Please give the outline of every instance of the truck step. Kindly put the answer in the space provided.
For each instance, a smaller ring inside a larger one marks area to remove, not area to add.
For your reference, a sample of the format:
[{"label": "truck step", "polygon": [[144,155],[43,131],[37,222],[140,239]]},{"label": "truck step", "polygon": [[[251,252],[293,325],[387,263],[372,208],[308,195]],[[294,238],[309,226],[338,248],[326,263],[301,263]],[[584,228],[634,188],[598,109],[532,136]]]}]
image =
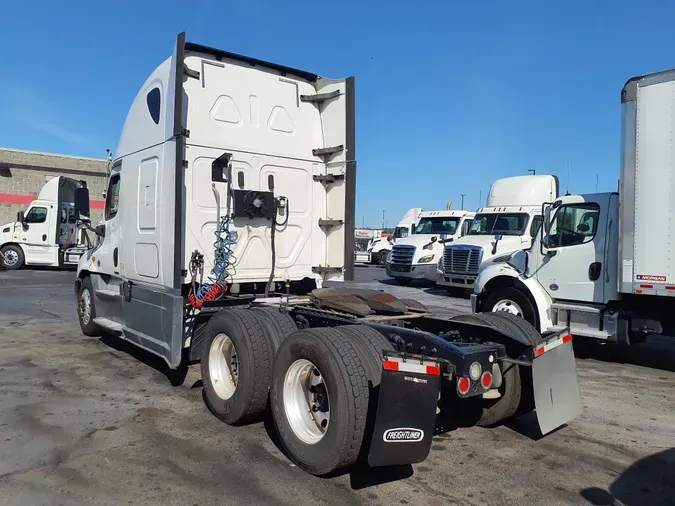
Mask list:
[{"label": "truck step", "polygon": [[101,317],[97,317],[92,321],[97,325],[109,331],[116,333],[122,333],[124,327],[122,324],[113,321],[107,318]]},{"label": "truck step", "polygon": [[552,303],[552,307],[554,309],[581,312],[585,313],[600,314],[601,308],[596,306],[584,305],[569,303],[565,303],[560,302],[556,303]]},{"label": "truck step", "polygon": [[[615,340],[615,336],[605,331],[589,328],[581,328],[577,326],[571,326],[569,329],[570,333],[574,336],[592,338],[606,340]],[[565,325],[554,325],[546,330],[549,332],[556,332],[568,329]]]},{"label": "truck step", "polygon": [[103,289],[95,291],[96,295],[103,299],[120,299],[122,296],[120,292],[119,291],[104,289]]}]

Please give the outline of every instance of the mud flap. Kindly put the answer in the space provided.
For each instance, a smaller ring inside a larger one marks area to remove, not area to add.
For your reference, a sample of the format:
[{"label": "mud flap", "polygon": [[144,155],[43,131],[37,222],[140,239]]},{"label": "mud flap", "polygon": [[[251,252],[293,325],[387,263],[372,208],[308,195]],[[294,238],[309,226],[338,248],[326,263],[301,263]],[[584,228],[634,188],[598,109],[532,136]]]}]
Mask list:
[{"label": "mud flap", "polygon": [[378,406],[368,458],[368,464],[373,467],[418,463],[424,461],[428,455],[435,427],[436,411],[439,397],[441,376],[400,370],[394,371],[384,369],[379,390]]},{"label": "mud flap", "polygon": [[581,414],[582,407],[576,371],[576,364],[571,339],[563,344],[547,349],[540,355],[534,358],[532,368],[532,375],[536,412],[538,421],[542,434],[546,434],[559,427]]}]

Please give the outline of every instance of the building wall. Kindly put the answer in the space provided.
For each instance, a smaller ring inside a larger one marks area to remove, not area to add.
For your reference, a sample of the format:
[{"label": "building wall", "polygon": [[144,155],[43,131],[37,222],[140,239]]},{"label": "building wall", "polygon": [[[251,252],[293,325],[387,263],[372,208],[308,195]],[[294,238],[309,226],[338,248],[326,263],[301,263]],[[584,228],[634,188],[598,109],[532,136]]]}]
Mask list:
[{"label": "building wall", "polygon": [[28,206],[37,196],[44,185],[48,180],[58,176],[65,176],[85,181],[89,190],[91,202],[91,217],[93,223],[97,223],[102,216],[104,204],[103,193],[106,186],[107,161],[103,159],[84,158],[78,157],[0,148],[0,224],[11,222],[15,220],[18,211],[25,211]]}]

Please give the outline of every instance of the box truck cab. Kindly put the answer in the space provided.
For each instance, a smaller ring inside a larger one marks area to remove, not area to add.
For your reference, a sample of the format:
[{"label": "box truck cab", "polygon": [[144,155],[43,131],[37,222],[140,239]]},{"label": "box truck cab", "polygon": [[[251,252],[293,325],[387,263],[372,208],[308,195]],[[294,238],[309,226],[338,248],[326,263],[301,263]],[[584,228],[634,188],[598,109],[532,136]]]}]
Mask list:
[{"label": "box truck cab", "polygon": [[31,202],[26,210],[18,213],[17,220],[0,226],[0,262],[4,268],[11,270],[18,269],[25,265],[55,266],[76,265],[82,255],[86,250],[85,231],[78,229],[74,205],[76,188],[82,187],[84,183],[60,175],[50,180],[44,185],[35,201]]},{"label": "box truck cab", "polygon": [[543,332],[569,327],[573,335],[609,341],[641,342],[648,333],[675,333],[672,305],[675,294],[675,259],[668,253],[675,236],[671,211],[675,205],[675,184],[672,177],[675,161],[672,156],[673,142],[671,134],[675,119],[671,105],[675,87],[675,70],[630,79],[622,90],[622,127],[620,192],[565,196],[548,204],[543,228],[529,251],[495,257],[483,266],[475,284],[472,303],[475,312],[505,311],[525,318]]},{"label": "box truck cab", "polygon": [[394,278],[399,284],[406,285],[415,279],[424,279],[435,282],[438,259],[442,256],[444,245],[461,237],[466,234],[476,213],[462,210],[445,210],[443,211],[430,211],[422,212],[412,235],[396,241],[386,261],[386,269],[387,275]]},{"label": "box truck cab", "polygon": [[446,245],[442,257],[437,259],[434,275],[437,285],[442,286],[452,295],[458,296],[468,289],[473,288],[481,263],[501,253],[530,248],[532,240],[541,225],[542,217],[542,203],[551,201],[558,196],[558,180],[554,175],[530,175],[505,178],[495,181],[490,189],[485,207],[478,210],[465,236]]},{"label": "box truck cab", "polygon": [[371,263],[385,265],[387,256],[391,250],[392,247],[397,241],[408,238],[413,232],[419,221],[422,212],[422,208],[414,208],[407,211],[390,236],[374,239],[368,249]]}]

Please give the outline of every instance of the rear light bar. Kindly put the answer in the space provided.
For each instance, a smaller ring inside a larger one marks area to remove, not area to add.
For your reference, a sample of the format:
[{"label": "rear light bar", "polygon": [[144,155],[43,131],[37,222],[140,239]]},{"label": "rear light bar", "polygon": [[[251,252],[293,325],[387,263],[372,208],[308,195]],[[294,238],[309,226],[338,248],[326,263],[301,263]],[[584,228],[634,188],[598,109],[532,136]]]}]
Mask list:
[{"label": "rear light bar", "polygon": [[440,376],[441,372],[438,364],[430,361],[420,361],[404,360],[398,357],[389,357],[383,361],[383,369],[389,371],[398,371],[429,375]]},{"label": "rear light bar", "polygon": [[572,341],[573,337],[571,333],[567,333],[567,334],[541,345],[537,346],[534,350],[534,357],[536,358],[542,355],[546,352],[551,350],[561,345]]}]

